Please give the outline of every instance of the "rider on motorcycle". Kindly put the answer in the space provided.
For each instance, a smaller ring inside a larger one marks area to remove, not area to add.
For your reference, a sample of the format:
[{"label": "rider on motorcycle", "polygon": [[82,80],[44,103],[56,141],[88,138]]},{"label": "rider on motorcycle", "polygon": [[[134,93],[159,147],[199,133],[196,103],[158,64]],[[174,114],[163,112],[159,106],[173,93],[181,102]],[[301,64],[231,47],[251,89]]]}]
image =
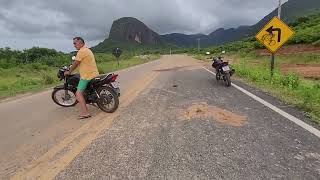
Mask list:
[{"label": "rider on motorcycle", "polygon": [[217,71],[220,67],[221,68],[223,62],[222,57],[218,56],[220,57],[214,57],[213,60],[213,65],[212,63],[213,69],[214,67]]},{"label": "rider on motorcycle", "polygon": [[83,94],[83,92],[86,88],[91,79],[98,76],[99,74],[94,56],[91,50],[85,46],[85,44],[84,40],[80,37],[74,37],[73,40],[74,47],[78,50],[75,60],[70,68],[70,70],[65,72],[65,76],[70,75],[72,71],[74,71],[79,65],[80,78],[81,78],[77,87],[76,97],[80,105],[80,114],[78,118],[81,119],[87,118],[91,117],[91,116],[88,111],[85,100]]}]

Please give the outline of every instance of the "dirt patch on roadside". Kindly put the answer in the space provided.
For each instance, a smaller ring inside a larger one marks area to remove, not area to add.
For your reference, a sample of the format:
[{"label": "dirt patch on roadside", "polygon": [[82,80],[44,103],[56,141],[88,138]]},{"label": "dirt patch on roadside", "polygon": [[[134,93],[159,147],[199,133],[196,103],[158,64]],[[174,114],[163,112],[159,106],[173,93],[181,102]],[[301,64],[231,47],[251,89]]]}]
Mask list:
[{"label": "dirt patch on roadside", "polygon": [[246,121],[247,117],[239,114],[234,113],[224,109],[214,106],[209,106],[206,102],[203,102],[199,103],[194,103],[190,106],[184,109],[180,109],[178,112],[178,119],[181,120],[191,120],[197,118],[210,118],[224,124],[239,127],[244,125]]},{"label": "dirt patch on roadside", "polygon": [[280,68],[281,72],[287,73],[288,72],[296,72],[306,78],[319,79],[320,79],[320,64],[281,64]]}]

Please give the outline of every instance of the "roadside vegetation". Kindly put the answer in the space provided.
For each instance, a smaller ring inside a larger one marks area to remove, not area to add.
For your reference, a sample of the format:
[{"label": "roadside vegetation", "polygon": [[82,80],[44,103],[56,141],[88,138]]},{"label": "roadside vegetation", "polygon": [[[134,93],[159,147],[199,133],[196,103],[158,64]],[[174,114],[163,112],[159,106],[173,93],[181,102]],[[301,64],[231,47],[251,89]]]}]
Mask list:
[{"label": "roadside vegetation", "polygon": [[[287,63],[291,64],[316,63],[320,63],[320,54],[314,54],[310,56],[310,54],[304,54],[299,55],[299,59],[292,58],[292,55],[287,56],[283,55],[282,56],[278,56],[278,60],[275,67],[276,67],[275,72],[273,78],[271,78],[270,71],[270,57],[263,56],[259,57],[250,55],[238,54],[236,55],[232,55],[227,58],[232,59],[238,59],[232,64],[236,71],[237,76],[244,79],[245,81],[249,82],[263,90],[270,92],[276,96],[289,103],[305,111],[307,116],[308,116],[320,125],[320,80],[316,77],[305,78],[302,74],[294,70],[284,71],[280,68],[281,64],[285,64]],[[309,57],[319,57],[316,59]]]},{"label": "roadside vegetation", "polygon": [[[229,43],[219,46],[210,47],[202,49],[199,52],[197,48],[179,48],[165,45],[155,47],[141,46],[137,46],[133,44],[117,44],[113,42],[113,46],[108,48],[108,52],[111,52],[112,48],[117,46],[122,47],[124,53],[120,57],[120,67],[117,66],[117,62],[111,53],[95,53],[95,55],[100,73],[105,73],[147,62],[160,57],[160,54],[179,54],[183,53],[191,55],[198,59],[206,59],[221,55],[221,51],[226,51],[225,58],[232,60],[232,64],[236,71],[237,77],[263,90],[271,93],[288,103],[296,106],[306,112],[306,114],[316,122],[320,124],[320,81],[318,77],[306,77],[302,74],[292,69],[288,71],[282,71],[283,64],[320,64],[320,52],[283,55],[277,55],[276,60],[275,73],[273,79],[271,79],[269,70],[270,56],[266,55],[259,55],[256,51],[265,49],[254,37],[248,37],[241,40]],[[59,83],[56,74],[58,68],[71,62],[72,53],[68,54],[51,49],[41,48],[33,48],[21,51],[12,50],[9,48],[0,48],[0,98],[11,96],[24,92],[41,89],[52,86]],[[320,47],[320,13],[298,18],[293,22],[289,24],[296,33],[285,45],[304,44],[316,47]],[[94,52],[105,52],[107,41],[99,46]],[[205,55],[206,52],[211,52],[210,56]]]},{"label": "roadside vegetation", "polygon": [[[295,31],[294,36],[286,42],[285,46],[287,45],[302,44],[306,44],[315,46],[320,48],[320,13],[312,14],[312,15],[300,17],[288,25]],[[222,51],[231,52],[246,52],[248,53],[256,49],[264,49],[264,46],[259,42],[258,42],[254,36],[237,41],[228,43],[223,45],[205,48],[201,49],[199,53],[197,49],[180,49],[176,51],[181,52],[192,54],[204,54],[205,52],[209,52],[212,54],[216,54]]]},{"label": "roadside vegetation", "polygon": [[[12,50],[9,48],[0,48],[0,98],[11,96],[21,93],[40,90],[54,85],[60,83],[56,75],[58,69],[64,65],[67,65],[71,63],[71,57],[75,54],[73,53],[68,54],[60,52],[53,49],[39,48],[35,47],[22,51]],[[136,56],[132,54],[128,54],[124,53],[120,58],[120,66],[119,68],[117,62],[112,54],[100,53],[95,53],[98,68],[100,73],[106,73],[125,68],[150,61],[159,58],[161,55],[154,54],[152,55]]]},{"label": "roadside vegetation", "polygon": [[[270,55],[259,55],[258,50],[264,48],[253,36],[242,40],[218,46],[202,49],[200,53],[195,49],[186,51],[187,54],[193,55],[196,59],[208,60],[212,58],[212,56],[219,56],[221,55],[232,62],[232,66],[236,69],[236,75],[239,79],[256,87],[270,93],[288,103],[297,107],[305,112],[307,116],[320,125],[320,72],[313,75],[307,76],[297,68],[287,68],[295,65],[315,67],[320,65],[320,52],[303,52],[276,56],[276,62],[274,75],[271,79],[270,70]],[[309,46],[318,47],[320,46],[320,13],[298,18],[296,21],[289,24],[296,34],[286,43],[286,46],[297,44],[305,44]],[[209,52],[213,55],[208,56],[204,55],[206,51]],[[227,54],[223,55],[220,53],[225,50]]]},{"label": "roadside vegetation", "polygon": [[[231,66],[236,70],[236,78],[241,81],[256,87],[277,97],[287,103],[295,106],[304,111],[306,116],[310,117],[314,122],[320,125],[320,82],[319,78],[320,72],[314,77],[305,77],[300,73],[293,69],[284,71],[281,67],[285,67],[282,65],[291,64],[320,64],[320,53],[316,53],[308,54],[308,53],[296,55],[283,55],[277,56],[278,60],[275,65],[275,69],[273,78],[271,78],[270,71],[270,56],[258,56],[254,54],[242,53],[233,53],[231,52],[224,56],[224,59],[231,62]],[[201,60],[211,61],[211,56],[199,55],[195,55],[194,57]]]}]

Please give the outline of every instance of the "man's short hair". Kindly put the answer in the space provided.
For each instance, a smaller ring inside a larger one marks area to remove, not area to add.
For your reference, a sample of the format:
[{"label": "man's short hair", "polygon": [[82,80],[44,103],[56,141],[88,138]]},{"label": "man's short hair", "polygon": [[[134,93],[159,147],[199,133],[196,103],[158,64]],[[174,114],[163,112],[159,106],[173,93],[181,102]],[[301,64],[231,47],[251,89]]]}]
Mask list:
[{"label": "man's short hair", "polygon": [[85,43],[85,42],[83,38],[79,37],[74,37],[73,40],[80,40],[84,45]]}]

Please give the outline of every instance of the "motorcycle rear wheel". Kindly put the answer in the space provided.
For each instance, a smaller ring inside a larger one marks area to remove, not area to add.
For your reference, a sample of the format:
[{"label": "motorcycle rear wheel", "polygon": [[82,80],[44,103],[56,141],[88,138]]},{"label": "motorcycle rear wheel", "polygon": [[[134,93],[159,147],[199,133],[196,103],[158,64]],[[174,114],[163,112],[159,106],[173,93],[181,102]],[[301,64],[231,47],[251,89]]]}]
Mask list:
[{"label": "motorcycle rear wheel", "polygon": [[226,73],[225,76],[225,80],[224,78],[225,82],[225,83],[227,87],[231,86],[231,82],[230,73]]},{"label": "motorcycle rear wheel", "polygon": [[100,97],[97,101],[97,104],[99,108],[103,111],[108,113],[112,113],[116,111],[118,109],[119,103],[119,98],[117,94],[112,88],[108,87],[103,87],[99,89],[98,89],[97,93],[98,93]]}]

